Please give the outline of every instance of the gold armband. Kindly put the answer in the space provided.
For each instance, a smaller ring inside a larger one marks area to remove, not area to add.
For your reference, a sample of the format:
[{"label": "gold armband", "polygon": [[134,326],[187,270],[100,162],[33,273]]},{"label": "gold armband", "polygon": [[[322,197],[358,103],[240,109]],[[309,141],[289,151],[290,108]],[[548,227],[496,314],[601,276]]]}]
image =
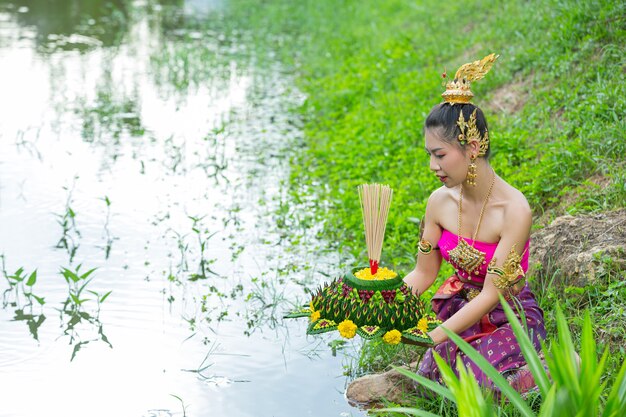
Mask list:
[{"label": "gold armband", "polygon": [[418,244],[418,252],[424,255],[428,255],[432,252],[433,248],[432,244],[428,241],[424,239],[421,239]]},{"label": "gold armband", "polygon": [[521,279],[525,277],[525,273],[521,267],[521,262],[522,256],[517,254],[515,250],[515,246],[514,244],[511,250],[505,259],[504,264],[500,267],[495,266],[497,261],[495,257],[490,262],[487,269],[487,273],[494,274],[493,281],[495,287],[502,290],[507,289],[515,285]]}]

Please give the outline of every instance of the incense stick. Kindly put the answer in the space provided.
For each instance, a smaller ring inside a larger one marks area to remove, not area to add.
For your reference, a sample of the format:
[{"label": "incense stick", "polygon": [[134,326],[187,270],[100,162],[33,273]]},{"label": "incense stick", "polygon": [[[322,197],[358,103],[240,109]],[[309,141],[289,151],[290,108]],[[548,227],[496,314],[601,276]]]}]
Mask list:
[{"label": "incense stick", "polygon": [[370,262],[371,273],[375,274],[377,270],[381,255],[388,214],[393,192],[389,186],[378,184],[364,184],[358,187],[359,198],[362,210],[365,233],[365,237],[368,255]]}]

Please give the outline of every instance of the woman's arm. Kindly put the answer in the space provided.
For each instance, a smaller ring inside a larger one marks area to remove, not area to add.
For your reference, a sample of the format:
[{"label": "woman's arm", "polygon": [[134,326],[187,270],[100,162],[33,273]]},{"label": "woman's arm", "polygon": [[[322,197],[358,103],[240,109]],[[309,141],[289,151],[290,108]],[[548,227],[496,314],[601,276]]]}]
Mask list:
[{"label": "woman's arm", "polygon": [[415,268],[408,274],[404,278],[405,283],[411,288],[414,294],[422,294],[432,285],[436,278],[440,268],[442,259],[441,254],[437,245],[442,233],[441,229],[437,223],[435,213],[438,212],[437,208],[441,201],[441,197],[437,191],[431,194],[428,200],[423,221],[425,226],[421,237],[422,246],[429,244],[432,249],[428,253],[419,249]]},{"label": "woman's arm", "polygon": [[[488,273],[482,291],[474,298],[441,325],[457,334],[462,332],[477,322],[486,314],[493,310],[499,303],[498,293],[506,294],[510,290],[503,284],[504,278],[499,274],[506,260],[511,260],[512,252],[521,256],[526,243],[529,239],[532,220],[530,208],[526,205],[519,205],[506,211],[504,220],[506,229],[502,231],[502,235],[494,255],[495,263],[490,265],[489,271],[496,270]],[[439,327],[428,333],[436,344],[443,342],[447,339],[444,331]]]}]

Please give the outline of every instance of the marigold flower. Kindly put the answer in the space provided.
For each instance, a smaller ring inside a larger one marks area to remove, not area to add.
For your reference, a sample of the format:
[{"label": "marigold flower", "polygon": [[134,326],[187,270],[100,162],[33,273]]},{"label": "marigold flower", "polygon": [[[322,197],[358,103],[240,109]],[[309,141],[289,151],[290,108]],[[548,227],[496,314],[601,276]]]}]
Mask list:
[{"label": "marigold flower", "polygon": [[355,323],[353,321],[349,320],[343,320],[338,326],[338,330],[341,336],[348,339],[353,338],[356,334],[357,327]]},{"label": "marigold flower", "polygon": [[394,329],[385,333],[383,337],[384,342],[393,345],[400,343],[401,339],[401,334],[398,330]]},{"label": "marigold flower", "polygon": [[310,320],[313,322],[319,320],[321,315],[320,311],[313,311],[310,316]]},{"label": "marigold flower", "polygon": [[379,268],[376,274],[372,275],[369,267],[359,270],[353,274],[358,278],[364,280],[385,280],[395,278],[397,275],[397,273],[385,267]]},{"label": "marigold flower", "polygon": [[417,328],[424,333],[427,333],[428,329],[428,319],[425,317],[424,317],[420,319],[417,324]]}]

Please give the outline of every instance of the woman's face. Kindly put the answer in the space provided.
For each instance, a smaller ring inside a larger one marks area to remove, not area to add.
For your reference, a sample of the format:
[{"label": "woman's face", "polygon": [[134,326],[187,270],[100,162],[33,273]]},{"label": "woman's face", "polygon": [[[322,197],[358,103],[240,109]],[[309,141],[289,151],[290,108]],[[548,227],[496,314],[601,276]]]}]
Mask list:
[{"label": "woman's face", "polygon": [[430,157],[430,168],[437,176],[446,187],[451,188],[463,183],[466,179],[468,170],[469,161],[469,157],[465,155],[457,144],[448,142],[442,139],[441,133],[442,129],[426,129],[425,134],[425,148]]}]

